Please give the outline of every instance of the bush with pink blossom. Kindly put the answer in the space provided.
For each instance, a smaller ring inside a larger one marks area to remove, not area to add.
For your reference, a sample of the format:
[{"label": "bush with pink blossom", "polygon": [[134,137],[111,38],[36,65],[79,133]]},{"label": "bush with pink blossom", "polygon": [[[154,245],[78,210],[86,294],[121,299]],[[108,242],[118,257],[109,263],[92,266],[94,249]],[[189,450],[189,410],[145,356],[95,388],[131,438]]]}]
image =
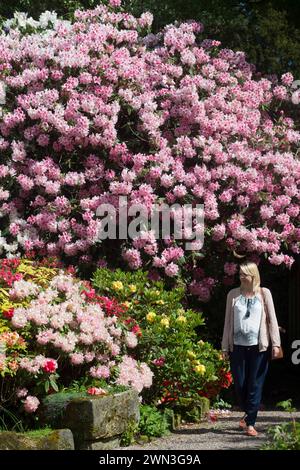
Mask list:
[{"label": "bush with pink blossom", "polygon": [[[135,388],[140,392],[151,386],[153,373],[147,364],[130,356],[138,344],[138,339],[121,314],[125,314],[126,308],[115,300],[107,297],[90,298],[87,288],[87,284],[62,269],[57,269],[46,285],[42,286],[30,280],[19,279],[13,280],[10,286],[2,288],[8,301],[20,303],[10,310],[10,315],[6,315],[7,309],[0,302],[0,344],[2,348],[0,352],[0,366],[1,400],[2,406],[15,407],[23,401],[23,409],[28,413],[35,413],[42,398],[47,394],[67,388],[75,381],[83,382],[86,388],[106,384],[122,385]],[[17,270],[24,262],[10,260],[7,265]],[[33,262],[27,269],[35,271]]]},{"label": "bush with pink blossom", "polygon": [[[254,67],[247,62],[243,52],[221,48],[219,41],[205,39],[202,24],[194,21],[168,26],[157,35],[146,34],[153,18],[149,12],[137,18],[118,9],[120,1],[112,1],[106,6],[102,4],[93,10],[77,11],[73,23],[53,21],[51,28],[29,33],[13,27],[0,35],[0,77],[5,103],[1,104],[0,145],[0,214],[1,218],[0,251],[8,254],[30,252],[43,256],[58,255],[68,262],[103,263],[103,258],[120,264],[123,260],[133,269],[152,266],[155,276],[164,275],[173,279],[183,274],[193,294],[203,301],[207,301],[218,282],[231,283],[233,268],[227,264],[224,276],[220,274],[220,264],[233,262],[232,252],[242,252],[257,258],[264,254],[271,264],[291,266],[294,255],[300,252],[299,202],[300,163],[296,155],[299,149],[300,134],[290,116],[293,77],[285,74],[281,78],[256,76]],[[179,241],[172,236],[157,240],[149,229],[143,239],[98,241],[97,234],[102,222],[95,212],[103,202],[118,206],[120,196],[127,196],[129,207],[140,202],[150,213],[155,203],[204,204],[205,242],[201,249],[185,250],[188,230]],[[197,279],[190,275],[194,267],[202,269],[204,275]],[[215,264],[210,259],[219,257]]]}]

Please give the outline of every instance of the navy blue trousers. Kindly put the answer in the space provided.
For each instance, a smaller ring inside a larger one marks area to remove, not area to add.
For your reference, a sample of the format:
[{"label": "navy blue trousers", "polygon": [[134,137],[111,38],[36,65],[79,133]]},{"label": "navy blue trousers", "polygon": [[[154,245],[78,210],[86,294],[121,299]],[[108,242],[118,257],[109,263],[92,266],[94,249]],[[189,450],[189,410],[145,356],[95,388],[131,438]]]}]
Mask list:
[{"label": "navy blue trousers", "polygon": [[233,350],[229,355],[232,374],[236,393],[241,409],[245,412],[246,416],[245,421],[248,426],[254,426],[261,401],[263,387],[270,359],[270,350],[259,352],[258,346],[242,346],[234,345]]}]

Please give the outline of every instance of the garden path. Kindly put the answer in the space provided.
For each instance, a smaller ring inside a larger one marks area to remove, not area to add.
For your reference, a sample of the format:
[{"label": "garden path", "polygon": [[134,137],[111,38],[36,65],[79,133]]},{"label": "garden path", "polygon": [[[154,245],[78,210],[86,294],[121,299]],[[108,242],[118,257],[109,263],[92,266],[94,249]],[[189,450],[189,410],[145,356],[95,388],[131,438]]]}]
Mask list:
[{"label": "garden path", "polygon": [[[238,427],[238,423],[242,416],[241,412],[233,411],[229,417],[221,418],[214,422],[207,422],[183,424],[172,433],[170,435],[155,439],[149,443],[141,445],[135,445],[119,448],[123,450],[202,450],[253,450],[258,449],[266,442],[268,437],[266,432],[269,427],[289,421],[290,417],[289,413],[280,411],[260,411],[256,423],[256,428],[259,433],[258,437],[249,437],[242,431]],[[300,410],[293,414],[299,420],[300,418]]]}]

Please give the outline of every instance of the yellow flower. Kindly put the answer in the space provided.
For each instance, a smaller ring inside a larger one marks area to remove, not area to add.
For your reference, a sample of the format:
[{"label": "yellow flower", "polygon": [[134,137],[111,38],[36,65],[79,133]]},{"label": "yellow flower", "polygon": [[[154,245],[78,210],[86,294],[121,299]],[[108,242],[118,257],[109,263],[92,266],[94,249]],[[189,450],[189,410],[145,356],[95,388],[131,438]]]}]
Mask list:
[{"label": "yellow flower", "polygon": [[181,316],[184,315],[185,311],[183,308],[179,308],[178,310],[177,308],[177,314]]},{"label": "yellow flower", "polygon": [[120,281],[114,281],[112,284],[112,288],[115,290],[122,290],[123,288],[123,283]]},{"label": "yellow flower", "polygon": [[137,287],[133,284],[130,284],[129,287],[129,289],[131,293],[135,293],[137,291]]},{"label": "yellow flower", "polygon": [[162,299],[158,300],[157,299],[156,304],[164,305],[165,304],[164,300],[160,300]]},{"label": "yellow flower", "polygon": [[202,364],[198,364],[200,365],[195,366],[194,370],[197,374],[202,375],[204,375],[206,371],[206,367]]},{"label": "yellow flower", "polygon": [[154,322],[157,315],[156,314],[154,311],[150,311],[146,316],[147,321],[150,323]]},{"label": "yellow flower", "polygon": [[182,315],[181,314],[178,318],[177,316],[176,322],[181,323],[186,323],[187,321],[186,317]]},{"label": "yellow flower", "polygon": [[187,356],[191,359],[192,359],[196,358],[196,354],[192,351],[188,350],[187,352]]},{"label": "yellow flower", "polygon": [[199,340],[198,343],[200,345],[202,345],[206,343],[202,340]]},{"label": "yellow flower", "polygon": [[169,327],[169,319],[167,318],[162,318],[160,322],[161,325],[167,328]]},{"label": "yellow flower", "polygon": [[129,301],[125,301],[124,303],[123,301],[123,305],[127,308],[128,308],[132,305],[131,304]]}]

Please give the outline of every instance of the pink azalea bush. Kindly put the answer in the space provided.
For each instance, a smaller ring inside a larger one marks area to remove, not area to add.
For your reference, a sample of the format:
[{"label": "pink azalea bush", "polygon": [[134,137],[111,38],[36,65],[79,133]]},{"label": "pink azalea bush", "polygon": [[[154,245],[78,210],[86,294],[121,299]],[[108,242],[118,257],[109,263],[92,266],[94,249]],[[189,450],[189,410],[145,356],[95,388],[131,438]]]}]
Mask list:
[{"label": "pink azalea bush", "polygon": [[[299,148],[300,136],[290,115],[293,76],[288,73],[279,78],[255,76],[255,68],[246,61],[244,53],[221,48],[218,41],[204,39],[202,24],[194,21],[168,26],[157,35],[146,34],[152,23],[151,13],[144,13],[139,19],[119,9],[120,1],[112,1],[93,10],[76,11],[74,23],[54,22],[52,28],[28,34],[13,28],[0,36],[0,79],[7,99],[1,110],[0,139],[0,214],[1,218],[0,253],[32,253],[44,256],[62,256],[71,262],[102,263],[107,245],[96,240],[101,219],[95,214],[100,203],[110,203],[118,207],[119,196],[127,196],[129,206],[140,202],[150,213],[157,202],[204,204],[205,242],[200,255],[219,253],[226,264],[222,275],[209,264],[200,266],[199,250],[184,251],[184,240],[166,239],[157,241],[150,229],[142,239],[128,240],[114,245],[131,270],[150,265],[153,278],[165,275],[173,279],[194,269],[189,291],[203,301],[208,301],[219,280],[229,285],[236,270],[232,256],[234,251],[246,253],[258,261],[263,253],[271,264],[290,267],[300,250],[299,203],[300,163],[295,154]],[[200,234],[203,227],[194,226]],[[20,312],[24,322],[26,315]]]},{"label": "pink azalea bush", "polygon": [[[74,379],[84,381],[88,384],[103,383],[130,386],[140,391],[151,386],[153,373],[146,363],[138,361],[130,355],[139,342],[136,335],[120,315],[121,306],[112,300],[100,297],[89,299],[86,284],[61,269],[50,281],[48,286],[44,288],[30,281],[14,280],[9,291],[9,297],[12,301],[18,291],[18,301],[26,302],[25,306],[14,307],[11,318],[1,319],[1,328],[5,330],[0,336],[0,344],[4,346],[0,359],[0,382],[5,389],[11,380],[13,385],[18,384],[18,388],[15,392],[15,397],[23,401],[24,410],[29,413],[35,412],[39,405],[40,398],[50,391],[57,391],[64,386],[68,386]],[[8,401],[15,401],[9,392]],[[14,359],[12,368],[12,356]]]}]

